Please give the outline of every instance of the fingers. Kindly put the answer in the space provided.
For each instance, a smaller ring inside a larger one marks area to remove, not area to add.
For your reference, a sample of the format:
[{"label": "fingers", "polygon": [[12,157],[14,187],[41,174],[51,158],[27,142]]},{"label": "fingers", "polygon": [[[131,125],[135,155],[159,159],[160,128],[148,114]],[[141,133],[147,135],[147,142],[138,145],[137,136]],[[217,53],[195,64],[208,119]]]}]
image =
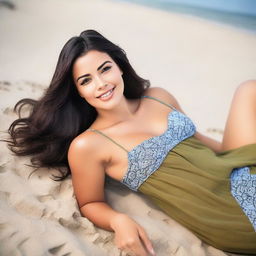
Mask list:
[{"label": "fingers", "polygon": [[156,255],[153,249],[153,247],[146,233],[142,227],[134,221],[132,219],[125,217],[126,218],[122,218],[122,222],[118,225],[115,225],[114,232],[115,230],[115,242],[118,248],[122,250],[123,251],[127,251],[134,254],[131,255],[138,256],[147,256],[151,255],[154,256]]},{"label": "fingers", "polygon": [[136,252],[136,256],[138,255],[139,256],[148,256],[147,250],[145,248],[142,243],[140,239],[138,237],[138,239],[134,245],[133,248],[130,249],[133,249],[134,252]]},{"label": "fingers", "polygon": [[139,235],[141,239],[147,250],[151,255],[156,256],[156,254],[153,248],[152,244],[143,228],[139,227],[138,229]]}]

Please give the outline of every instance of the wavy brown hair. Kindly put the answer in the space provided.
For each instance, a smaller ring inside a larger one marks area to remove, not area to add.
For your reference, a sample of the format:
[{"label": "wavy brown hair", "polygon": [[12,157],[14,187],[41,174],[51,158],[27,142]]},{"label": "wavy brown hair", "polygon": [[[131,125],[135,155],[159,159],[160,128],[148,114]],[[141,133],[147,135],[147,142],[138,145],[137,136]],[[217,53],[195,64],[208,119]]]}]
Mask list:
[{"label": "wavy brown hair", "polygon": [[[71,142],[75,137],[90,127],[96,118],[97,114],[96,110],[83,99],[79,95],[73,80],[72,69],[74,63],[77,58],[82,56],[91,50],[95,50],[107,53],[117,64],[123,72],[124,88],[124,96],[129,99],[135,99],[141,97],[145,89],[150,86],[150,82],[138,76],[129,61],[124,50],[107,39],[95,30],[85,30],[78,36],[73,37],[66,43],[61,51],[51,83],[44,94],[39,100],[35,100],[26,98],[21,100],[15,105],[14,110],[19,113],[19,118],[12,123],[9,128],[10,139],[7,140],[10,150],[19,156],[32,155],[31,161],[32,166],[37,168],[42,167],[57,168],[61,174],[53,177],[56,180],[62,180],[69,176],[71,172],[68,164],[67,155],[68,149]],[[27,105],[31,109],[27,117],[21,117],[22,108]]]}]

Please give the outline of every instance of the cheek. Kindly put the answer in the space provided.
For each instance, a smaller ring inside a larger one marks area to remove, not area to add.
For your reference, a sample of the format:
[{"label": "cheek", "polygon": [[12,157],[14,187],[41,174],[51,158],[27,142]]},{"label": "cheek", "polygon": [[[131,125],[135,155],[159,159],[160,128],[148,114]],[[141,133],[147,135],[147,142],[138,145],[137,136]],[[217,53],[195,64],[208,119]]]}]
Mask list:
[{"label": "cheek", "polygon": [[121,74],[117,72],[116,74],[112,74],[111,81],[112,79],[112,83],[121,86],[119,85],[123,85],[123,80]]},{"label": "cheek", "polygon": [[93,94],[89,89],[85,87],[81,87],[78,91],[79,95],[84,98],[90,100],[88,99],[92,98]]}]

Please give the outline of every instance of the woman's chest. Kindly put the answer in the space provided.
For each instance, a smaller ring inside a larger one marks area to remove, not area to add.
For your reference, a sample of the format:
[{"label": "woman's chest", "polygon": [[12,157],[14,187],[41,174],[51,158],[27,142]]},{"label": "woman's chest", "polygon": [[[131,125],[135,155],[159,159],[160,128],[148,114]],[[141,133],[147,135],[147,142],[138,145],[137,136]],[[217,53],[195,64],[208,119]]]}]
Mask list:
[{"label": "woman's chest", "polygon": [[[162,162],[170,150],[183,140],[191,136],[195,133],[195,127],[192,121],[182,113],[175,110],[168,114],[167,122],[167,126],[164,132],[159,135],[150,137],[140,142],[129,150],[120,145],[121,147],[116,146],[115,148],[111,146],[112,150],[109,151],[110,155],[110,161],[106,168],[106,174],[115,179],[123,183],[132,189],[136,189],[142,180],[144,180],[159,167]],[[132,136],[129,140],[133,140]]]}]

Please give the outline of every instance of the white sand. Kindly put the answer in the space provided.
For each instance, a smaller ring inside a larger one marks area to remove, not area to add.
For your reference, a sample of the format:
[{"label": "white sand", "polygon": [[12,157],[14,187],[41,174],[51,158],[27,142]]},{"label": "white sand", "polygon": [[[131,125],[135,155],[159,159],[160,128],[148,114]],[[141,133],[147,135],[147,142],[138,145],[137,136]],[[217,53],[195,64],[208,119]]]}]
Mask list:
[{"label": "white sand", "polygon": [[[71,37],[86,29],[95,29],[125,49],[131,62],[142,77],[150,79],[153,86],[165,87],[177,97],[184,110],[196,123],[199,131],[220,139],[220,134],[208,132],[208,128],[223,129],[233,91],[240,82],[255,77],[256,50],[256,35],[251,33],[188,16],[175,14],[127,3],[99,0],[90,1],[80,0],[17,0],[13,1],[17,8],[13,11],[0,7],[0,80],[11,83],[0,82],[0,130],[5,131],[12,120],[16,117],[11,110],[18,99],[26,97],[38,98],[51,79],[61,47]],[[27,180],[31,168],[23,164],[29,162],[29,158],[18,158],[12,155],[3,143],[0,152],[0,255],[6,256],[27,255],[70,255],[74,256],[85,255],[120,255],[113,242],[113,234],[94,227],[89,221],[80,216],[74,197],[70,179],[60,183],[53,182],[43,169]],[[155,208],[144,198],[115,184],[111,188],[107,187],[107,196],[110,203],[116,209],[128,213],[144,226],[153,242],[158,256],[177,255],[228,255],[204,244],[192,234]],[[133,208],[128,207],[133,200]]]}]

